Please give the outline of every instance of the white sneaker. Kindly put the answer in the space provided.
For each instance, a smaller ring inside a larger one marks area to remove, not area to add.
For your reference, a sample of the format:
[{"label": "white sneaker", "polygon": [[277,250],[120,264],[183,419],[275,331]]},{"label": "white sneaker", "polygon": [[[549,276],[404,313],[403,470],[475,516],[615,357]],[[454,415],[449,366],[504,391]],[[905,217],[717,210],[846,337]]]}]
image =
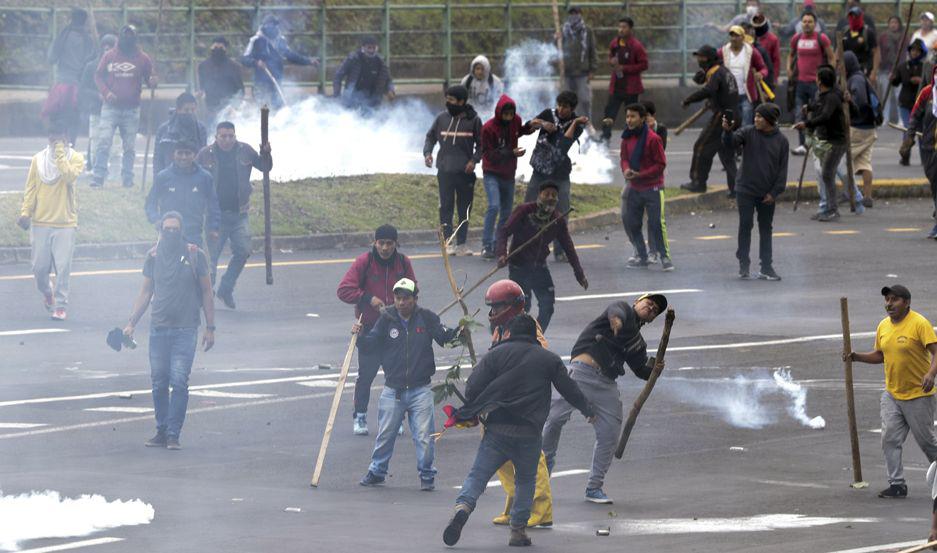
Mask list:
[{"label": "white sneaker", "polygon": [[368,431],[366,417],[366,413],[357,413],[354,418],[354,424],[353,429],[354,435],[364,436],[368,436]]},{"label": "white sneaker", "polygon": [[457,255],[457,250],[456,246],[450,244],[446,247],[446,251],[448,256],[453,256]]},{"label": "white sneaker", "polygon": [[798,156],[804,155],[806,154],[806,150],[805,146],[801,145],[800,145],[793,149],[791,153]]},{"label": "white sneaker", "polygon": [[651,264],[656,264],[661,262],[661,257],[659,253],[657,252],[651,252],[648,256],[648,263]]},{"label": "white sneaker", "polygon": [[456,256],[474,256],[474,251],[469,248],[467,244],[462,244],[456,247]]}]

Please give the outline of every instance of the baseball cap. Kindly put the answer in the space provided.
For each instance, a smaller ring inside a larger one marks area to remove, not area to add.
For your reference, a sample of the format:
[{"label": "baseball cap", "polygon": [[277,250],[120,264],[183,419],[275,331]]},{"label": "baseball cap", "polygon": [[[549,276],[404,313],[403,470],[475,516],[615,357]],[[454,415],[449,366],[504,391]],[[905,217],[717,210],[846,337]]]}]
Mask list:
[{"label": "baseball cap", "polygon": [[744,28],[738,25],[734,25],[729,28],[728,32],[731,36],[731,34],[735,34],[741,36],[745,36],[746,34]]},{"label": "baseball cap", "polygon": [[708,44],[705,44],[698,49],[692,53],[692,55],[702,57],[713,60],[718,57],[717,50],[712,46]]},{"label": "baseball cap", "polygon": [[883,296],[891,295],[911,301],[911,296],[910,292],[905,286],[898,284],[890,286],[886,286],[882,288],[881,292]]},{"label": "baseball cap", "polygon": [[853,7],[849,9],[847,13],[850,15],[861,15],[863,12],[862,8],[858,6],[853,6]]},{"label": "baseball cap", "polygon": [[407,292],[413,295],[417,294],[417,288],[416,283],[412,280],[408,278],[402,278],[396,282],[393,288],[393,290],[395,293],[399,291]]},{"label": "baseball cap", "polygon": [[935,21],[935,17],[933,13],[928,11],[926,11],[921,14],[920,18],[922,19],[926,18],[933,22]]},{"label": "baseball cap", "polygon": [[649,299],[655,303],[658,307],[659,313],[663,313],[667,308],[668,302],[665,296],[661,294],[655,294],[647,293],[649,294],[644,294],[637,299],[635,303],[644,299]]}]

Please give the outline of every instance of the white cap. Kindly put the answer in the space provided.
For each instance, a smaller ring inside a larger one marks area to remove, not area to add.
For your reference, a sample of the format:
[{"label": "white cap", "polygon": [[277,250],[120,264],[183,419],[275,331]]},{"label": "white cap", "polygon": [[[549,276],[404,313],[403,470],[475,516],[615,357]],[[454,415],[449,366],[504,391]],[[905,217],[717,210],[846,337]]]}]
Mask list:
[{"label": "white cap", "polygon": [[935,17],[933,13],[928,11],[926,11],[921,14],[920,18],[922,19],[926,18],[933,22],[935,21]]},{"label": "white cap", "polygon": [[937,499],[937,461],[932,462],[927,471],[926,476],[926,480],[931,488],[931,495],[932,499]]}]

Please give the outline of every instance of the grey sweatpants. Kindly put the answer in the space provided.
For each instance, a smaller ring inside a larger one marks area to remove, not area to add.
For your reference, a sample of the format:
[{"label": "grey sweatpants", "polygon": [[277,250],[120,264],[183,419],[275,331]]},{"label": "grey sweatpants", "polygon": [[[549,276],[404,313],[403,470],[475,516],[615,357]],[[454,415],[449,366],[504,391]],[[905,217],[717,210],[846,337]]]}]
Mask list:
[{"label": "grey sweatpants", "polygon": [[56,275],[54,293],[55,307],[65,307],[68,302],[70,268],[74,249],[76,228],[57,228],[34,225],[30,227],[31,258],[32,269],[38,290],[46,296],[54,294],[50,282],[50,275],[54,267]]},{"label": "grey sweatpants", "polygon": [[882,444],[889,483],[901,485],[905,484],[902,461],[902,453],[903,445],[910,431],[930,463],[937,460],[937,436],[934,429],[935,405],[937,405],[937,397],[929,396],[908,400],[897,400],[886,390],[881,397]]},{"label": "grey sweatpants", "polygon": [[[592,404],[596,417],[594,427],[596,438],[593,454],[593,462],[587,486],[590,489],[602,487],[618,441],[623,419],[622,403],[616,382],[608,378],[591,366],[576,362],[570,362],[569,369],[571,378],[576,382],[588,401]],[[554,390],[549,415],[543,430],[542,449],[551,474],[563,424],[568,421],[574,408]]]}]

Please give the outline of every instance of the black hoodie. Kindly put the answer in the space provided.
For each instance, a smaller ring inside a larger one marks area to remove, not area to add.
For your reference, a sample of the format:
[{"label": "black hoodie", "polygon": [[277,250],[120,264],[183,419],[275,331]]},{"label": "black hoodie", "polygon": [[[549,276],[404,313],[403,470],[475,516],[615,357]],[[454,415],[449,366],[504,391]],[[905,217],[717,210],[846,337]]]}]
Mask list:
[{"label": "black hoodie", "polygon": [[470,104],[465,103],[465,111],[454,117],[446,110],[439,113],[427,133],[423,150],[424,157],[431,155],[437,141],[440,146],[435,165],[440,173],[463,173],[469,160],[474,160],[477,165],[481,161],[482,156],[481,145],[481,133],[482,123],[475,110]]}]

